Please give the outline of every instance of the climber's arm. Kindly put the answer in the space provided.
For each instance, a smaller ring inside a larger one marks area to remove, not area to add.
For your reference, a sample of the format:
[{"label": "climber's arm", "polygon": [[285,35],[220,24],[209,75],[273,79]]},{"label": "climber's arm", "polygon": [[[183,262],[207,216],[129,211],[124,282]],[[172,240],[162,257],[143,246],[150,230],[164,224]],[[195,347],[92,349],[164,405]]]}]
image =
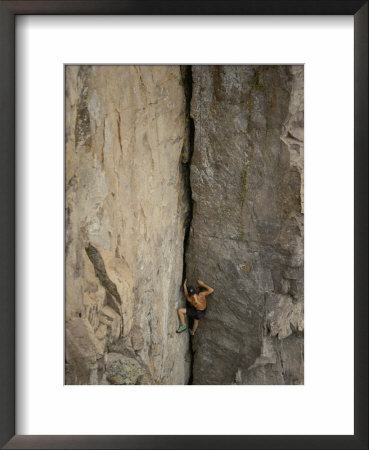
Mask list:
[{"label": "climber's arm", "polygon": [[206,289],[206,291],[203,291],[202,294],[206,296],[209,295],[214,292],[214,289],[207,285],[203,282],[200,280],[198,280],[198,284],[202,287]]},{"label": "climber's arm", "polygon": [[188,294],[187,287],[187,280],[186,278],[183,285],[184,293],[184,294],[187,300],[190,301],[190,298]]}]

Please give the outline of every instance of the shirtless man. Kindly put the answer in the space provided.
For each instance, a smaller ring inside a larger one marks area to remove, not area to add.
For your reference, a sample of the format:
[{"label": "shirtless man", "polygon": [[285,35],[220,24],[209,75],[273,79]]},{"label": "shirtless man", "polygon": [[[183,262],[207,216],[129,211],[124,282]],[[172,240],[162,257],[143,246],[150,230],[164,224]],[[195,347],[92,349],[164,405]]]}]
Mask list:
[{"label": "shirtless man", "polygon": [[189,332],[193,337],[199,325],[199,320],[205,315],[206,309],[206,296],[213,293],[214,289],[208,286],[200,280],[198,280],[198,285],[206,289],[198,294],[193,286],[187,286],[187,279],[186,279],[183,286],[184,292],[186,299],[186,308],[178,308],[178,314],[181,324],[181,325],[176,332],[181,333],[187,329],[184,317],[185,313],[189,318],[193,318],[194,321],[193,326],[193,330],[189,329]]}]

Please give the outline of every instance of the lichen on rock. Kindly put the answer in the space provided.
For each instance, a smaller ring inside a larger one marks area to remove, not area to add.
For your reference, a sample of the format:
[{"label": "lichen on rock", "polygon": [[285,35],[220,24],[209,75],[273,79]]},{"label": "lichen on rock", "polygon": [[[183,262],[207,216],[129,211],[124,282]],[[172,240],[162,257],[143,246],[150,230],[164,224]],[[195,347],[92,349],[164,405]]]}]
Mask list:
[{"label": "lichen on rock", "polygon": [[143,375],[143,371],[140,365],[136,359],[128,357],[118,353],[108,353],[107,358],[106,365],[106,369],[105,373],[106,379],[110,384],[128,385],[132,385],[137,384],[139,378]]}]

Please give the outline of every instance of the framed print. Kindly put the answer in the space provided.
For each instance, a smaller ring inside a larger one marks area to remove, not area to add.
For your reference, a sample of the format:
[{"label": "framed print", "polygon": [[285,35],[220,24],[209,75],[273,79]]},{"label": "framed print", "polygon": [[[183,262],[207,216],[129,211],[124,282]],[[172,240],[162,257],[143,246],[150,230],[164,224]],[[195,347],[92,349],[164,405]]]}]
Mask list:
[{"label": "framed print", "polygon": [[1,2],[1,92],[3,229],[2,369],[1,444],[6,448],[310,448],[367,448],[367,62],[367,4],[363,2],[280,3],[262,2],[172,5],[117,2],[8,2]]}]

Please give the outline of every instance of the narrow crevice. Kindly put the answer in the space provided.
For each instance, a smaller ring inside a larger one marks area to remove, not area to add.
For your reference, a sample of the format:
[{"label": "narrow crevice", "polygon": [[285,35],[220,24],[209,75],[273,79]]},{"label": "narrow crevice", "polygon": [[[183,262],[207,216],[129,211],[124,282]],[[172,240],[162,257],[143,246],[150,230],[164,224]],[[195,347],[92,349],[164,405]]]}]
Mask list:
[{"label": "narrow crevice", "polygon": [[186,198],[188,206],[188,210],[185,222],[185,230],[183,254],[183,282],[186,277],[186,252],[188,248],[190,229],[193,216],[193,204],[190,174],[190,169],[192,157],[194,149],[194,133],[195,131],[194,122],[190,114],[192,91],[192,66],[183,66],[182,71],[182,77],[184,88],[186,101],[185,120],[186,124],[185,131],[185,136],[182,157],[182,166],[184,175],[184,179]]},{"label": "narrow crevice", "polygon": [[[189,65],[185,66],[181,66],[182,80],[184,88],[186,102],[185,111],[185,136],[182,154],[181,155],[181,161],[184,177],[184,183],[186,196],[186,200],[188,205],[188,210],[185,221],[185,230],[183,250],[183,282],[186,277],[187,266],[186,263],[186,254],[188,249],[191,224],[193,216],[193,204],[190,174],[190,169],[192,157],[194,149],[194,137],[195,129],[194,122],[191,116],[192,81],[192,66]],[[193,381],[193,371],[194,353],[192,339],[190,336],[189,349],[191,359],[190,366],[190,374],[188,384],[191,385]],[[189,327],[193,325],[192,323],[188,323]]]}]

